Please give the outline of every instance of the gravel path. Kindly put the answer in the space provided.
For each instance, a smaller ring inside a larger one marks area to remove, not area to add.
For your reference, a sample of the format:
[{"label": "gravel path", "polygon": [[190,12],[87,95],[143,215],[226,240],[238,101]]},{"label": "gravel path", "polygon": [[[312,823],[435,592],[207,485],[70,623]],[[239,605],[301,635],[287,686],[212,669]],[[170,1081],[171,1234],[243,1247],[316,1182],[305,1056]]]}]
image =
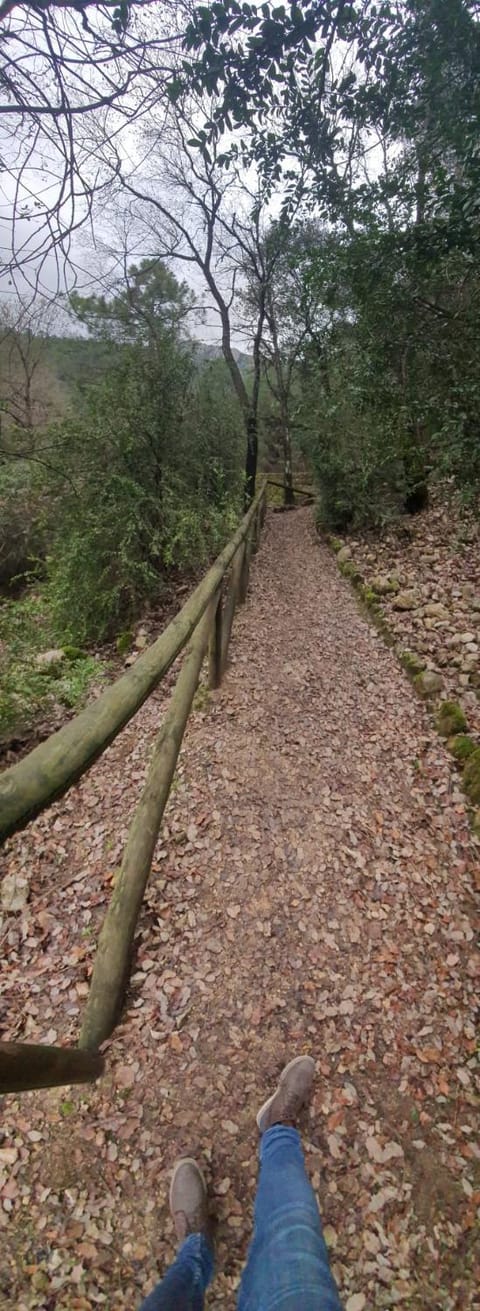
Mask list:
[{"label": "gravel path", "polygon": [[[218,1228],[218,1274],[207,1305],[217,1311],[230,1309],[250,1233],[256,1171],[255,1111],[289,1056],[308,1049],[318,1061],[317,1090],[305,1132],[307,1163],[320,1201],[335,1272],[347,1307],[448,1311],[479,1307],[474,1215],[480,1199],[479,1151],[475,1136],[475,1050],[473,1016],[478,990],[478,961],[474,950],[472,890],[478,846],[470,836],[464,800],[451,762],[393,655],[357,608],[352,592],[315,534],[309,510],[269,517],[245,607],[236,620],[229,673],[219,694],[198,693],[148,892],[127,1010],[108,1050],[108,1073],[99,1088],[5,1098],[4,1139],[0,1146],[0,1305],[26,1311],[134,1310],[174,1250],[166,1203],[169,1171],[177,1153],[199,1153],[211,1180]],[[29,871],[29,906],[2,926],[8,963],[3,975],[5,1036],[59,1039],[76,1033],[93,947],[164,702],[156,695],[73,793],[7,846],[7,868]]]}]

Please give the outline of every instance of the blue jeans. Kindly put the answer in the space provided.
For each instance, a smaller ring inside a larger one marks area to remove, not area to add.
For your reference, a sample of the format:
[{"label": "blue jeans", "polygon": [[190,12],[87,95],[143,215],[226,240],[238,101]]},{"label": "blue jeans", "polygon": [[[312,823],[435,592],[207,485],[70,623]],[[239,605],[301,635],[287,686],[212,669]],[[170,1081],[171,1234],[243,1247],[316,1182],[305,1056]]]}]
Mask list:
[{"label": "blue jeans", "polygon": [[[295,1129],[276,1124],[263,1135],[260,1145],[260,1171],[254,1218],[254,1235],[239,1290],[238,1311],[342,1311],[338,1293],[331,1273],[316,1200],[306,1174],[300,1137]],[[175,1261],[161,1282],[142,1304],[140,1311],[202,1311],[205,1291],[213,1275],[213,1254],[203,1235],[196,1234],[188,1237],[182,1246]]]}]

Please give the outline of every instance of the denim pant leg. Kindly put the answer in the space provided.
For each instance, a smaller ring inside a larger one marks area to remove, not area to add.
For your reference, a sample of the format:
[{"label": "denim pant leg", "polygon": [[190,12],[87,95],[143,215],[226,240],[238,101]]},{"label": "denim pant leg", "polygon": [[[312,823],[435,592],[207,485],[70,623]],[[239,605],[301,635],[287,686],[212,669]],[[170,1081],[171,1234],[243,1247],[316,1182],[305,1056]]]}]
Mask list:
[{"label": "denim pant leg", "polygon": [[277,1124],[265,1132],[260,1143],[260,1173],[255,1207],[254,1234],[239,1292],[238,1311],[342,1311],[338,1293],[331,1273],[316,1200],[306,1174],[300,1137],[295,1129]]},{"label": "denim pant leg", "polygon": [[190,1234],[180,1248],[176,1258],[164,1277],[143,1302],[139,1311],[203,1311],[205,1291],[212,1277],[214,1264],[212,1251],[203,1234]]}]

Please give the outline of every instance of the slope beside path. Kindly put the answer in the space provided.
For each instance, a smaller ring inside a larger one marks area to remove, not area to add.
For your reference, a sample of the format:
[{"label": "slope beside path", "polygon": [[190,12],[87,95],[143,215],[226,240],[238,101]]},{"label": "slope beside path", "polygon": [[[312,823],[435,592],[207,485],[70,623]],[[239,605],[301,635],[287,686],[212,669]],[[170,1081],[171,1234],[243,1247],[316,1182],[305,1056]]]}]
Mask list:
[{"label": "slope beside path", "polygon": [[[305,1137],[307,1163],[321,1206],[334,1267],[347,1307],[403,1307],[419,1311],[468,1311],[476,1306],[475,1217],[480,1195],[475,1119],[474,1017],[478,980],[473,931],[472,872],[478,847],[470,836],[464,800],[451,762],[393,655],[359,611],[349,587],[315,534],[309,510],[270,517],[253,569],[250,596],[236,620],[229,673],[219,694],[197,694],[142,916],[135,967],[125,1015],[109,1046],[107,1075],[99,1087],[5,1098],[0,1156],[0,1305],[61,1311],[135,1308],[174,1252],[167,1208],[168,1176],[176,1154],[199,1154],[210,1177],[218,1220],[218,1273],[207,1304],[219,1311],[235,1306],[235,1289],[251,1230],[256,1170],[255,1112],[288,1057],[307,1049],[318,1061],[317,1087]],[[94,945],[164,702],[165,691],[152,698],[78,787],[7,846],[6,868],[29,873],[30,893],[24,912],[9,916],[2,929],[4,1036],[56,1041],[76,1034]]]}]

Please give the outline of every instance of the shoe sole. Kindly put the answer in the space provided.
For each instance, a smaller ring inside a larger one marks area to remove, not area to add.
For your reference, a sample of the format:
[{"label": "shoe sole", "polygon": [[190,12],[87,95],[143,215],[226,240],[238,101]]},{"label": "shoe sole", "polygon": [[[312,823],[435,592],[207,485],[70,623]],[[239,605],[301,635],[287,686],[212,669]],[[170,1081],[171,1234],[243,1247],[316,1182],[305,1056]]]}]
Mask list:
[{"label": "shoe sole", "polygon": [[201,1179],[206,1198],[207,1192],[206,1182],[202,1171],[195,1159],[186,1157],[187,1158],[180,1158],[175,1164],[170,1185],[169,1194],[169,1202],[171,1214],[173,1215],[173,1203],[172,1199],[175,1180],[179,1170],[185,1165],[192,1165],[196,1170]]},{"label": "shoe sole", "polygon": [[315,1063],[313,1059],[307,1055],[303,1055],[292,1059],[284,1068],[281,1075],[276,1089],[272,1095],[267,1099],[258,1112],[256,1118],[257,1126],[261,1133],[261,1122],[266,1112],[273,1103],[286,1079],[289,1072],[298,1064],[306,1060],[310,1061],[313,1075],[315,1068]]}]

